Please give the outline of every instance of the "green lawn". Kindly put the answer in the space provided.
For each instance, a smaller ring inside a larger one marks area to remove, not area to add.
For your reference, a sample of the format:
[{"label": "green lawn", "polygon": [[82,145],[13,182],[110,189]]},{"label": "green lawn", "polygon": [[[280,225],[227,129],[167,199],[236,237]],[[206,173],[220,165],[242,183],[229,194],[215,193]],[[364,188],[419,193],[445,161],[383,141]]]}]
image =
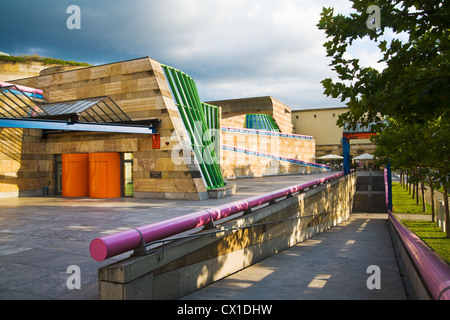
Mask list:
[{"label": "green lawn", "polygon": [[426,243],[436,252],[448,262],[450,262],[450,239],[446,238],[444,232],[437,226],[435,222],[428,221],[406,220],[401,221],[409,228]]},{"label": "green lawn", "polygon": [[[415,220],[401,220],[405,225],[418,236],[436,252],[447,261],[450,262],[450,239],[446,238],[446,234],[438,227],[435,222]],[[393,207],[394,214],[395,213],[424,214],[431,214],[431,206],[427,203],[427,213],[422,212],[422,199],[420,198],[419,205],[416,204],[416,199],[412,199],[412,196],[398,183],[393,183],[392,187]]]},{"label": "green lawn", "polygon": [[426,202],[426,212],[423,212],[422,203],[422,198],[420,194],[420,189],[419,192],[419,205],[416,204],[416,199],[412,199],[412,195],[409,195],[408,191],[404,189],[399,183],[392,183],[393,205],[393,211],[396,213],[421,214],[431,214],[431,205]]}]

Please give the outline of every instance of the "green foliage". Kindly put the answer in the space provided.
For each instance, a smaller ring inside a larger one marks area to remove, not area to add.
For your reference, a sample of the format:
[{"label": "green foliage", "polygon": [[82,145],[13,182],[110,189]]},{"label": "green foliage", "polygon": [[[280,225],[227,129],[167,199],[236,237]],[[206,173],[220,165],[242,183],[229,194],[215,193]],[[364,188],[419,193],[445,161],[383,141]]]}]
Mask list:
[{"label": "green foliage", "polygon": [[40,56],[35,54],[35,55],[10,56],[5,56],[7,55],[0,56],[0,63],[25,63],[23,64],[34,62],[39,62],[45,65],[57,65],[80,66],[89,66],[91,64],[72,61],[66,61],[64,60],[45,57]]},{"label": "green foliage", "polygon": [[[373,2],[365,0],[352,0],[354,12],[347,17],[339,14],[335,15],[333,8],[323,8],[318,28],[325,31],[328,39],[324,45],[328,56],[332,58],[331,66],[340,80],[323,79],[324,95],[339,99],[347,104],[349,111],[339,117],[338,124],[342,126],[346,123],[350,128],[358,123],[366,124],[384,119],[386,122],[375,127],[378,134],[373,140],[377,145],[376,155],[382,163],[391,163],[395,169],[416,170],[417,167],[426,168],[442,178],[443,183],[447,183],[450,170],[450,153],[448,144],[450,140],[450,58],[450,6],[441,0],[410,1],[394,0],[380,0],[375,3],[381,9],[381,27],[377,29],[369,29],[366,24],[369,17],[367,9]],[[369,38],[377,43],[386,66],[381,72],[369,67],[361,67],[358,58],[348,59],[346,54],[355,40]],[[401,42],[399,34],[408,35],[408,41]],[[386,34],[394,34],[391,40],[386,40]]]},{"label": "green foliage", "polygon": [[[328,56],[332,58],[331,66],[342,82],[335,82],[331,79],[322,80],[326,95],[346,102],[351,111],[339,118],[339,123],[371,122],[379,120],[379,115],[421,123],[435,119],[449,110],[450,69],[449,57],[450,47],[450,7],[439,0],[414,1],[380,0],[376,3],[381,8],[381,28],[371,30],[365,25],[369,15],[365,10],[374,2],[353,0],[353,8],[356,12],[347,17],[339,14],[335,16],[333,8],[324,8],[317,26],[326,33],[328,40],[324,45]],[[383,60],[388,66],[381,72],[369,67],[360,67],[358,59],[346,59],[344,55],[355,40],[366,38],[379,42],[378,46],[383,55]],[[395,34],[408,33],[409,41],[405,43],[395,38],[389,42],[382,38],[388,31]]]},{"label": "green foliage", "polygon": [[[450,184],[450,153],[448,144],[450,140],[450,5],[443,0],[380,0],[375,3],[381,9],[381,28],[369,29],[366,23],[369,18],[368,7],[374,3],[366,0],[352,0],[354,12],[348,17],[339,14],[335,16],[333,8],[323,8],[318,28],[325,31],[328,40],[324,45],[327,51],[327,56],[332,58],[331,64],[340,81],[325,78],[322,82],[325,95],[340,99],[348,105],[349,111],[339,117],[338,124],[353,128],[358,122],[364,125],[384,119],[388,121],[376,127],[377,136],[373,140],[377,145],[376,155],[383,164],[391,163],[394,169],[408,170],[415,182],[429,180],[439,180],[439,184],[443,186],[445,198]],[[386,67],[381,71],[368,67],[361,67],[357,58],[348,59],[346,53],[355,40],[368,38],[378,43],[378,48],[383,57],[380,61],[385,63]],[[449,204],[445,202],[446,221],[450,225]],[[400,41],[400,34],[409,36],[407,41]],[[385,36],[389,33],[394,35],[389,41]],[[450,230],[446,236],[450,238]]]}]

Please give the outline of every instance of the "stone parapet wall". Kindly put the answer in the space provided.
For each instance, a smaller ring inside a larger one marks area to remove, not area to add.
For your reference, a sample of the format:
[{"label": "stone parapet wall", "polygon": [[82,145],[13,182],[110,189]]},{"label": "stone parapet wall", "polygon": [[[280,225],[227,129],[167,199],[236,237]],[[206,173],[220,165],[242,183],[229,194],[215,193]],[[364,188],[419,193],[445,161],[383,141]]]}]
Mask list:
[{"label": "stone parapet wall", "polygon": [[[351,174],[252,212],[237,217],[220,225],[218,232],[203,231],[193,238],[181,239],[167,244],[144,256],[134,256],[101,268],[98,273],[100,298],[106,300],[177,299],[264,259],[343,222],[350,217],[357,174]],[[238,230],[227,230],[231,228],[238,228]]]},{"label": "stone parapet wall", "polygon": [[[46,65],[40,62],[16,63],[0,61],[0,81],[8,82],[12,80],[25,78],[38,76],[43,70],[54,67],[56,67],[59,65]],[[77,68],[75,67],[65,67],[68,68]]]},{"label": "stone parapet wall", "polygon": [[16,128],[0,128],[0,198],[24,196],[42,195],[44,187],[51,187],[53,176],[53,157],[49,154],[43,152],[40,144],[41,138],[41,130],[24,129]]},{"label": "stone parapet wall", "polygon": [[[310,162],[314,161],[315,144],[314,140],[280,136],[274,135],[261,135],[254,133],[244,133],[229,131],[222,131],[222,141],[224,145],[237,147],[253,151],[265,152],[271,154]],[[226,178],[251,177],[259,177],[273,175],[295,173],[304,173],[319,172],[320,170],[314,168],[283,161],[227,150],[222,150],[221,167],[222,174]]]}]

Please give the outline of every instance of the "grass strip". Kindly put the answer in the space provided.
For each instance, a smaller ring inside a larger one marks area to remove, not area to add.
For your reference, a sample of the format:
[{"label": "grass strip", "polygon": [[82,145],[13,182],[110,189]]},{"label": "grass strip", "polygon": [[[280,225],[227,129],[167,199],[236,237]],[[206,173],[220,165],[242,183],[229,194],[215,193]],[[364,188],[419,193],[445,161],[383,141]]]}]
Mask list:
[{"label": "grass strip", "polygon": [[[450,263],[450,239],[446,238],[446,234],[436,225],[436,222],[419,220],[402,220],[403,223],[446,261]],[[412,195],[409,195],[408,191],[404,189],[399,183],[393,183],[392,187],[393,209],[394,213],[401,214],[401,213],[416,214],[431,214],[431,207],[427,202],[427,212],[422,212],[422,200],[419,201],[419,205],[416,204],[416,199],[412,199]]]}]

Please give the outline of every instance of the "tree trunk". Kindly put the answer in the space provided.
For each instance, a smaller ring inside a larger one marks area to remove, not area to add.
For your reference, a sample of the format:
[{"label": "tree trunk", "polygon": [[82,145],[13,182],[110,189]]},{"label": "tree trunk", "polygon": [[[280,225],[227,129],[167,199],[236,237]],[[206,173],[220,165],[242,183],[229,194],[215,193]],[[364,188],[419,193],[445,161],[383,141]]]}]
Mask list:
[{"label": "tree trunk", "polygon": [[407,177],[408,193],[410,196],[411,194],[411,188],[410,175],[408,171]]},{"label": "tree trunk", "polygon": [[446,182],[443,183],[444,187],[444,203],[445,217],[446,233],[446,237],[449,238],[450,238],[450,222],[449,211],[448,192],[448,187]]},{"label": "tree trunk", "polygon": [[422,200],[423,212],[426,212],[426,208],[425,195],[425,190],[424,183],[422,180],[421,184]]},{"label": "tree trunk", "polygon": [[435,214],[434,191],[434,187],[431,175],[428,176],[429,180],[430,187],[431,201],[431,206],[432,222],[435,222]]},{"label": "tree trunk", "polygon": [[416,189],[416,204],[419,205],[419,182],[417,182]]}]

